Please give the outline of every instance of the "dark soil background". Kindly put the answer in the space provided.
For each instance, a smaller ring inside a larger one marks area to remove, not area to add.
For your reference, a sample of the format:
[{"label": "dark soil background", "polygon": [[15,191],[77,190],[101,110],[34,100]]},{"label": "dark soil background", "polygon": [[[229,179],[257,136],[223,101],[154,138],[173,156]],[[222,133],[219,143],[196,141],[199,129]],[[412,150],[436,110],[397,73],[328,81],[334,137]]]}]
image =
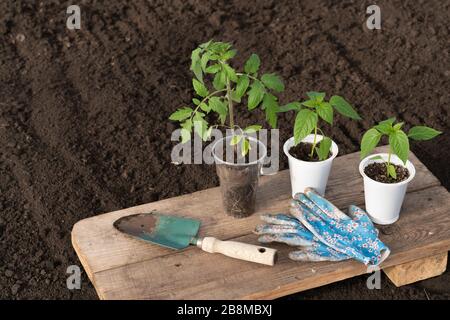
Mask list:
[{"label": "dark soil background", "polygon": [[[412,149],[448,189],[450,185],[448,165],[450,154],[449,120],[450,85],[449,42],[450,0],[412,1],[376,1],[382,11],[382,30],[368,31],[365,26],[366,7],[375,1],[279,0],[257,1],[143,0],[75,1],[82,9],[82,30],[68,30],[65,25],[68,2],[52,0],[39,1],[3,0],[0,4],[0,298],[29,299],[96,299],[95,291],[84,275],[81,291],[66,289],[66,268],[71,264],[81,265],[70,243],[70,229],[78,220],[98,214],[216,186],[218,182],[213,166],[189,165],[173,166],[170,161],[171,133],[175,126],[166,119],[176,108],[192,99],[189,53],[199,44],[212,38],[232,42],[240,53],[234,65],[239,67],[252,52],[260,54],[263,71],[276,72],[284,78],[287,87],[281,101],[298,100],[305,91],[318,90],[341,95],[354,104],[365,120],[356,122],[337,117],[334,129],[324,128],[339,145],[341,154],[357,152],[361,134],[375,122],[393,115],[410,125],[427,124],[447,133],[429,142],[412,144]],[[345,298],[366,299],[434,299],[450,297],[450,276],[449,271],[440,277],[397,289],[383,275],[382,290],[367,290],[365,275],[289,297],[295,299]],[[294,114],[283,114],[279,120],[283,140],[291,135]],[[242,112],[244,125],[264,118],[263,114]],[[284,155],[281,159],[282,170],[288,166]]]}]

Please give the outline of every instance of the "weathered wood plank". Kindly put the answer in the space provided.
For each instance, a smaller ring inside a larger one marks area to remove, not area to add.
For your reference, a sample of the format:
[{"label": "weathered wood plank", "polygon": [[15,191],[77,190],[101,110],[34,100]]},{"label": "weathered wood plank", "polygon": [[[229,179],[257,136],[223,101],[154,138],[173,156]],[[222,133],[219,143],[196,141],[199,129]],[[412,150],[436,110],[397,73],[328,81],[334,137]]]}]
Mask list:
[{"label": "weathered wood plank", "polygon": [[440,275],[445,272],[447,266],[448,252],[444,252],[439,254],[405,263],[383,269],[383,271],[392,282],[398,287]]},{"label": "weathered wood plank", "polygon": [[[274,267],[268,267],[227,258],[219,255],[212,256],[195,248],[190,248],[177,253],[129,264],[116,268],[95,273],[93,280],[101,297],[107,299],[222,299],[251,298],[270,299],[316,287],[365,273],[365,266],[352,260],[340,262],[302,263],[290,261],[287,257],[287,253],[295,248],[277,244],[273,246],[280,249],[280,259]],[[446,189],[442,187],[434,187],[410,193],[406,197],[401,217],[394,227],[380,237],[392,250],[391,256],[383,263],[383,268],[405,263],[450,250],[450,198]],[[236,240],[257,244],[257,235],[246,235]]]},{"label": "weathered wood plank", "polygon": [[[126,238],[111,227],[114,221],[124,215],[155,210],[159,210],[171,214],[196,218],[202,221],[200,235],[209,235],[224,239],[231,239],[249,234],[259,219],[258,214],[268,212],[287,212],[290,196],[290,190],[289,171],[280,171],[277,175],[262,178],[260,184],[257,197],[257,213],[251,217],[238,220],[227,216],[223,213],[219,188],[213,188],[191,194],[142,205],[97,216],[80,221],[74,227],[72,233],[72,243],[88,275],[92,279],[94,273],[167,255],[175,254],[174,251],[156,246],[150,246],[143,242]],[[358,171],[359,153],[355,153],[336,158],[332,170],[327,191],[327,197],[337,205],[341,207],[351,204],[363,204],[363,188],[362,179]],[[416,176],[408,188],[408,192],[414,191],[439,185],[439,182],[412,153],[410,158],[416,167]],[[376,150],[381,153],[386,147],[381,147]]]}]

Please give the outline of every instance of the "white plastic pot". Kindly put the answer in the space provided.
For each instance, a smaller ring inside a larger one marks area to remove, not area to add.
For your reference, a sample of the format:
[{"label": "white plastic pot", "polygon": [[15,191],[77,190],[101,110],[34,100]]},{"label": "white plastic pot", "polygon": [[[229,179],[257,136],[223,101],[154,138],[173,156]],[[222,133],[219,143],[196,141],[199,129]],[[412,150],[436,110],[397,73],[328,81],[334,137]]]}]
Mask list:
[{"label": "white plastic pot", "polygon": [[[400,166],[406,167],[409,172],[409,176],[406,180],[396,183],[382,183],[369,178],[364,172],[365,167],[374,162],[385,162],[388,158],[388,154],[384,153],[370,155],[360,162],[359,169],[360,173],[363,177],[364,183],[365,204],[366,210],[372,221],[378,224],[385,225],[394,223],[399,219],[399,215],[406,191],[408,183],[415,177],[415,168],[411,162],[407,160],[406,165],[394,154],[391,155],[391,163]],[[372,158],[379,156],[384,160],[372,160]]]},{"label": "white plastic pot", "polygon": [[[294,144],[294,136],[285,142],[283,148],[285,154],[288,158],[292,193],[292,197],[299,192],[304,192],[306,187],[313,187],[319,194],[324,195],[333,160],[338,155],[338,147],[334,141],[332,141],[331,151],[332,155],[327,159],[323,161],[312,162],[297,159],[290,154],[289,150]],[[313,143],[315,135],[311,134],[301,141],[304,142]],[[321,141],[323,137],[321,135],[317,135],[317,142]]]}]

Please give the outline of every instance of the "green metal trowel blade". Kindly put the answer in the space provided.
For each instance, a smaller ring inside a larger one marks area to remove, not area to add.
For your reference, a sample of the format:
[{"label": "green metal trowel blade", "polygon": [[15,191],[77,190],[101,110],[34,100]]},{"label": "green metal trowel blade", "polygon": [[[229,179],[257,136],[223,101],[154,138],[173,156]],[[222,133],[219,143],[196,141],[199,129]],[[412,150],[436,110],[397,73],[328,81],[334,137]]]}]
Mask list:
[{"label": "green metal trowel blade", "polygon": [[173,249],[183,249],[190,245],[190,244],[197,235],[200,225],[199,221],[192,219],[167,215],[157,212],[130,215],[123,217],[114,222],[114,227],[118,230],[127,234],[135,238]]}]

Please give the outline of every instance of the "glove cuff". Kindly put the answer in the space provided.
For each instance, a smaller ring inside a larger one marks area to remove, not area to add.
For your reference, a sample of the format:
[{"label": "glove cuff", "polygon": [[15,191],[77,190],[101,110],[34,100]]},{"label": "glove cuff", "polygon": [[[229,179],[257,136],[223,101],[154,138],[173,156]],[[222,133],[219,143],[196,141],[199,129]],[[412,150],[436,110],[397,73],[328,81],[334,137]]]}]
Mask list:
[{"label": "glove cuff", "polygon": [[378,250],[377,249],[378,254],[371,257],[369,264],[372,265],[378,266],[379,265],[385,260],[387,259],[390,254],[390,250],[382,241],[377,238],[374,242],[377,244]]}]

